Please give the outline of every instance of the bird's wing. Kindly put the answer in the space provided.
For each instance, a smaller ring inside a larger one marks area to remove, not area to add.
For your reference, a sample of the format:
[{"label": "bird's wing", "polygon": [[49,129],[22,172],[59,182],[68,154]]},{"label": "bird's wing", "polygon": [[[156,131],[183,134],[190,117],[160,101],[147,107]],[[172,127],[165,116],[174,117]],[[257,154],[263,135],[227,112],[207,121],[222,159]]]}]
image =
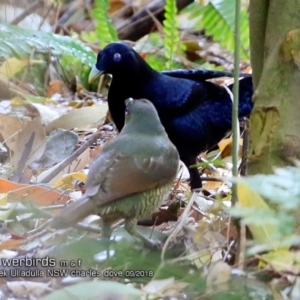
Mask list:
[{"label": "bird's wing", "polygon": [[[224,71],[211,70],[201,69],[177,69],[179,70],[163,71],[161,72],[162,74],[177,78],[181,78],[188,79],[195,81],[203,81],[215,78],[224,77],[233,77],[233,73]],[[239,77],[252,77],[252,74],[245,73],[241,73]]]},{"label": "bird's wing", "polygon": [[[239,117],[249,116],[252,110],[253,106],[252,97],[253,93],[253,89],[252,76],[248,76],[239,80]],[[232,84],[227,87],[231,90],[233,89],[233,84]]]},{"label": "bird's wing", "polygon": [[161,72],[162,74],[177,78],[181,78],[188,79],[195,81],[204,81],[210,79],[221,77],[233,77],[233,74],[229,72],[222,71],[218,71],[202,69],[177,69],[179,70],[163,71]]},{"label": "bird's wing", "polygon": [[[169,99],[163,104],[170,115],[177,118],[188,114],[207,101],[221,102],[226,101],[231,101],[227,90],[222,86],[213,82],[207,81],[200,77],[197,77],[197,72],[202,70],[188,70],[193,76],[184,76],[180,78],[184,80],[179,80],[179,76],[164,76],[165,86],[172,86],[172,89],[169,89]],[[252,76],[251,74],[245,74],[246,76],[239,81],[240,91],[240,102],[243,106],[244,113],[241,114],[241,116],[249,114],[251,112],[252,106],[251,98],[253,93]],[[173,72],[178,75],[185,70],[177,71],[170,71],[170,75]],[[227,87],[232,90],[233,83]],[[214,71],[207,71],[212,73]],[[191,80],[185,80],[189,78]]]},{"label": "bird's wing", "polygon": [[98,205],[102,205],[127,196],[144,191],[166,184],[170,181],[170,177],[175,177],[177,169],[177,161],[168,162],[165,154],[156,157],[144,158],[141,156],[132,156],[121,153],[117,153],[113,150],[105,154],[106,155],[101,154],[98,161],[93,163],[89,173],[86,185],[86,193],[87,197],[93,197]]},{"label": "bird's wing", "polygon": [[[171,117],[176,118],[186,115],[193,111],[198,107],[204,102],[209,101],[216,101],[223,100],[224,96],[223,95],[227,96],[227,93],[224,87],[221,86],[212,82],[206,81],[198,82],[191,80],[181,79],[169,76],[165,76],[161,78],[164,88],[168,91],[167,101],[163,101],[155,100],[155,105],[158,109],[161,118],[166,115],[167,119]],[[160,99],[158,96],[156,99]]]}]

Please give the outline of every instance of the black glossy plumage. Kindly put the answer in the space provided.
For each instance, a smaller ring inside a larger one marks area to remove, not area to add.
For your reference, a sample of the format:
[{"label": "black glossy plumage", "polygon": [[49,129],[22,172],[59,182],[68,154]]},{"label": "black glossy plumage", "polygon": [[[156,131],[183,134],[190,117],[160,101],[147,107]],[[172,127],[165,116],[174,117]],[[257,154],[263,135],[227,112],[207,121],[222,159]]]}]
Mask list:
[{"label": "black glossy plumage", "polygon": [[[97,62],[90,75],[90,79],[98,73],[107,73],[113,76],[108,96],[109,108],[113,119],[120,132],[124,124],[124,112],[125,106],[124,102],[128,97],[149,99],[157,109],[159,116],[171,140],[177,148],[181,159],[187,167],[196,163],[198,154],[215,146],[231,129],[231,117],[232,103],[226,88],[205,80],[220,77],[233,75],[231,73],[205,70],[181,70],[158,72],[152,69],[134,50],[124,43],[111,43],[98,53]],[[253,91],[251,74],[240,80],[240,93],[239,116],[241,117],[249,115],[253,107],[251,98]],[[189,168],[192,189],[200,188],[202,184],[197,169]],[[232,84],[227,87],[232,90]]]}]

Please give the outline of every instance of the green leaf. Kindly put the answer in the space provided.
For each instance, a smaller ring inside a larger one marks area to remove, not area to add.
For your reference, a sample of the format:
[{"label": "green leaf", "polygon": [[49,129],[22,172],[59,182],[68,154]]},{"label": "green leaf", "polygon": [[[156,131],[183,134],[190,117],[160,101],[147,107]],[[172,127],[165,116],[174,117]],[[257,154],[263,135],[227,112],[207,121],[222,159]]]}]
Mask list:
[{"label": "green leaf", "polygon": [[[278,248],[278,247],[287,248],[293,246],[299,242],[300,234],[300,224],[299,220],[300,210],[300,164],[296,167],[288,167],[275,169],[274,174],[264,175],[260,174],[243,178],[234,179],[238,182],[239,191],[238,189],[238,196],[240,205],[231,210],[232,214],[237,217],[243,217],[243,222],[248,225],[256,241],[266,246],[263,250]],[[257,251],[255,247],[251,251],[253,252]],[[260,247],[258,251],[263,251]]]},{"label": "green leaf", "polygon": [[79,41],[74,38],[67,36],[62,36],[45,32],[25,29],[13,25],[5,24],[0,24],[0,46],[1,56],[6,59],[13,57],[20,59],[29,57],[38,50],[38,54],[44,54],[49,56],[49,52],[62,57],[67,55],[72,56],[74,60],[77,60],[86,65],[91,66],[94,64],[96,57],[95,53],[89,48]]},{"label": "green leaf", "polygon": [[166,63],[167,70],[171,68],[172,62],[174,56],[180,49],[179,41],[180,41],[178,29],[178,23],[176,19],[177,11],[176,1],[174,0],[166,0],[165,9],[165,19],[163,23],[164,27],[164,37],[165,55],[168,60]]},{"label": "green leaf", "polygon": [[93,11],[93,17],[95,18],[96,22],[95,32],[102,47],[111,42],[117,41],[118,40],[118,36],[117,31],[113,25],[112,22],[107,13],[109,5],[109,4],[108,0],[96,0],[95,4],[96,8]]},{"label": "green leaf", "polygon": [[[220,43],[223,47],[232,52],[234,52],[234,34],[235,12],[235,0],[210,0],[209,4],[205,6],[195,2],[185,11],[191,12],[191,18],[197,19],[196,29],[204,29],[206,34],[207,35],[212,36],[215,41]],[[241,57],[246,60],[249,60],[250,55],[249,52],[249,29],[248,14],[245,8],[241,12]]]}]

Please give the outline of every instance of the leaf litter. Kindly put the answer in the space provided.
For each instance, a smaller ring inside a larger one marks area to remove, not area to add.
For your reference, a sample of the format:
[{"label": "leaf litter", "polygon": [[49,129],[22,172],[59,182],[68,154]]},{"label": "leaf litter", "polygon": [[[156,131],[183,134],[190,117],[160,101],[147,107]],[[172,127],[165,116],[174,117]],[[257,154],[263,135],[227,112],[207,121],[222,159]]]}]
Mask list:
[{"label": "leaf litter", "polygon": [[[241,271],[235,263],[238,252],[239,229],[234,225],[227,208],[231,198],[228,180],[231,176],[231,139],[224,139],[216,150],[199,155],[199,160],[205,163],[199,167],[204,181],[203,191],[190,194],[186,172],[183,167],[168,198],[157,213],[145,220],[140,220],[140,229],[162,241],[166,240],[162,251],[150,253],[140,247],[123,229],[122,222],[115,224],[115,236],[110,255],[98,239],[100,230],[99,217],[91,215],[74,228],[55,231],[48,229],[36,235],[27,234],[84,192],[84,182],[89,165],[104,144],[117,134],[107,115],[108,108],[103,95],[87,91],[79,78],[71,78],[61,72],[56,53],[47,53],[53,60],[22,59],[15,57],[8,58],[2,66],[0,79],[6,83],[10,80],[9,90],[10,94],[0,105],[0,122],[1,144],[6,149],[0,157],[1,220],[3,224],[0,239],[0,258],[53,258],[56,263],[54,268],[48,265],[36,267],[17,267],[21,271],[35,270],[44,271],[40,277],[6,278],[0,283],[5,295],[16,298],[40,298],[53,290],[45,299],[75,298],[84,299],[141,299],[146,296],[156,300],[171,297],[175,299],[210,299],[219,293],[236,291],[235,282],[244,282],[239,288],[246,294],[254,293],[260,299],[276,293],[254,276],[260,269],[255,269],[253,273]],[[296,274],[297,269],[288,268],[292,259],[297,261],[297,255],[285,262],[278,261],[279,254],[275,252],[275,257],[267,256],[257,259],[260,263],[264,262],[273,274],[272,283],[276,288],[284,283],[275,281],[275,275],[288,269]],[[296,276],[284,274],[285,293],[297,296],[299,283]],[[27,77],[34,77],[46,64],[45,83],[23,80]],[[78,156],[73,158],[72,154],[86,143],[93,134],[98,134],[98,138]],[[112,1],[112,7],[124,7],[124,1]],[[0,266],[0,272],[15,270],[13,266]],[[249,197],[249,190],[241,188],[242,199]],[[252,232],[259,237],[266,227],[260,227]],[[67,277],[61,273],[49,275],[54,270],[67,270]],[[79,281],[68,287],[66,278]],[[141,8],[139,1],[133,1],[136,8]],[[283,293],[277,293],[279,299],[283,299]],[[19,71],[24,72],[22,77],[18,76]],[[62,164],[71,157],[70,163]],[[76,73],[75,66],[72,72]]]}]

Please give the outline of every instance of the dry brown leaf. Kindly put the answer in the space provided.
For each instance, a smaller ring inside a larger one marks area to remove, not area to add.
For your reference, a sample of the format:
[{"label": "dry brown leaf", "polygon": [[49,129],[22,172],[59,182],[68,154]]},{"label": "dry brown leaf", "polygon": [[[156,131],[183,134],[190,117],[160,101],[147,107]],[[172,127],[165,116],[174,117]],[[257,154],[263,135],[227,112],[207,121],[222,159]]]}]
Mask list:
[{"label": "dry brown leaf", "polygon": [[124,1],[120,0],[110,0],[109,3],[108,13],[110,14],[114,14],[113,13],[118,11],[126,5],[126,3]]},{"label": "dry brown leaf", "polygon": [[39,112],[35,106],[31,103],[24,100],[19,97],[15,97],[11,99],[10,103],[13,109],[21,107],[25,108],[24,109],[24,115],[32,118],[34,117],[38,117],[40,116]]},{"label": "dry brown leaf", "polygon": [[16,149],[17,133],[26,125],[29,120],[22,120],[19,118],[12,116],[0,113],[0,132],[5,142],[11,150],[15,151]]},{"label": "dry brown leaf", "polygon": [[[86,167],[89,162],[90,158],[90,151],[91,150],[87,149],[75,159],[74,159],[72,163],[51,179],[49,183],[53,183],[63,176],[70,173],[77,172],[82,170]],[[37,177],[37,182],[42,182],[45,177],[50,173],[54,170],[53,169],[57,167],[57,165],[56,165],[43,172],[39,175]]]},{"label": "dry brown leaf", "polygon": [[8,80],[12,78],[15,74],[22,70],[23,68],[29,64],[35,63],[39,63],[42,61],[34,60],[30,60],[26,59],[18,60],[17,58],[13,57],[6,59],[0,66],[0,78],[4,80]]},{"label": "dry brown leaf", "polygon": [[56,191],[52,190],[39,186],[22,184],[18,184],[4,179],[0,179],[0,189],[2,193],[8,193],[8,202],[13,202],[11,203],[22,201],[28,201],[33,203],[39,206],[47,206],[57,204],[65,204],[70,198],[67,196],[60,193]]},{"label": "dry brown leaf", "polygon": [[44,152],[46,144],[46,137],[44,129],[41,123],[41,117],[37,117],[32,120],[27,122],[23,127],[18,133],[16,137],[15,149],[12,161],[12,166],[15,167],[19,162],[21,158],[26,145],[31,137],[32,134],[34,134],[34,139],[28,160],[27,161],[27,165],[31,164],[35,160],[39,159]]},{"label": "dry brown leaf", "polygon": [[61,94],[63,94],[63,89],[62,91],[63,83],[59,80],[53,80],[49,82],[49,85],[47,89],[46,96],[50,98],[52,96],[56,93]]},{"label": "dry brown leaf", "polygon": [[59,128],[64,129],[82,128],[91,127],[97,127],[97,125],[101,124],[105,121],[108,110],[108,106],[105,102],[101,105],[95,105],[87,107],[82,107],[78,109],[74,109],[66,114],[61,116],[47,125],[45,129],[48,134],[55,130]]},{"label": "dry brown leaf", "polygon": [[[218,144],[218,146],[221,152],[221,158],[230,157],[232,154],[232,139],[231,137],[226,139],[221,140]],[[239,139],[239,155],[241,155],[243,140],[241,139]]]},{"label": "dry brown leaf", "polygon": [[139,10],[143,8],[149,3],[152,1],[150,0],[134,0],[132,1],[131,2],[133,7],[137,10]]},{"label": "dry brown leaf", "polygon": [[5,250],[13,250],[17,249],[22,245],[27,242],[26,239],[11,239],[3,241],[0,244],[0,251]]},{"label": "dry brown leaf", "polygon": [[[203,184],[203,188],[207,190],[216,190],[221,186],[223,185],[223,182],[219,181],[207,181]],[[216,176],[219,177],[219,174]]]}]

